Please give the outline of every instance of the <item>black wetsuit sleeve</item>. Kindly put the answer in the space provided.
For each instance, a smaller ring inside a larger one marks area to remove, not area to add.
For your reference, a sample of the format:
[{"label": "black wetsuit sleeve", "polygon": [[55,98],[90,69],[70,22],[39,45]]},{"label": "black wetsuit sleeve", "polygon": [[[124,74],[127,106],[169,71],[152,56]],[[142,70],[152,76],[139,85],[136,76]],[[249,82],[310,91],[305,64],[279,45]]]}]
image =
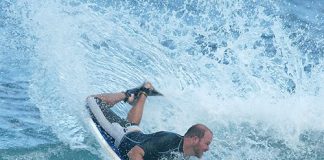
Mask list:
[{"label": "black wetsuit sleeve", "polygon": [[174,133],[166,132],[160,132],[153,134],[148,139],[137,145],[140,147],[144,150],[144,158],[147,159],[156,159],[163,155],[164,154],[169,152],[178,150],[179,144],[181,140],[180,136]]}]

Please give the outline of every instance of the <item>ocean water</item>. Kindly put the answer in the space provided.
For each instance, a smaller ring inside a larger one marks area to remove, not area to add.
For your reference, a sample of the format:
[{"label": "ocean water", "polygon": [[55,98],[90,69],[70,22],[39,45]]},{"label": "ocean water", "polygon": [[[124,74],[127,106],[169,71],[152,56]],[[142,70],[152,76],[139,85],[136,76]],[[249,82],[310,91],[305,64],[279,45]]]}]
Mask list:
[{"label": "ocean water", "polygon": [[[166,96],[149,98],[141,125],[146,132],[166,130],[184,134],[187,128],[195,123],[205,123],[214,133],[214,139],[203,159],[212,160],[324,160],[324,0],[285,0],[281,1],[265,0],[218,0],[169,0],[163,1],[149,0],[145,1],[127,0],[48,0],[44,1],[30,0],[0,0],[0,159],[8,160],[43,159],[57,160],[64,159],[109,159],[104,154],[84,122],[87,113],[84,106],[87,95],[105,92],[118,92],[137,86],[147,79]],[[114,108],[121,116],[125,116],[130,106],[125,104],[119,104]]]}]

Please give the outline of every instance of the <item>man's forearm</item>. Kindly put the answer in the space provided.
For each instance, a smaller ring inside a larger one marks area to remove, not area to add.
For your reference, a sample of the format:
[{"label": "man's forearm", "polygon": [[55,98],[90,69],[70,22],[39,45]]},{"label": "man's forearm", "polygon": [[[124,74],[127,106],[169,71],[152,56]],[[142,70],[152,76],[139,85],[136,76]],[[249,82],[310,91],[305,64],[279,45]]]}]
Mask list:
[{"label": "man's forearm", "polygon": [[144,160],[143,157],[142,157],[138,155],[139,156],[133,156],[129,157],[129,160]]},{"label": "man's forearm", "polygon": [[137,146],[133,147],[128,153],[129,154],[127,154],[130,160],[145,160],[143,159],[144,155],[144,150],[141,148]]}]

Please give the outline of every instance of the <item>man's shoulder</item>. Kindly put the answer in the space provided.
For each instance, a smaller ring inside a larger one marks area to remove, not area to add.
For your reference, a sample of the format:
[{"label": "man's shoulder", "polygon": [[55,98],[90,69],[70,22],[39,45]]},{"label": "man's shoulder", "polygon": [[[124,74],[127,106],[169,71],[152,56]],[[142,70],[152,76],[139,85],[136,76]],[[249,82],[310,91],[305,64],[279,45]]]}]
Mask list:
[{"label": "man's shoulder", "polygon": [[160,131],[153,134],[157,136],[159,135],[170,136],[178,137],[182,137],[182,136],[176,133],[168,131]]},{"label": "man's shoulder", "polygon": [[172,156],[170,155],[174,152],[177,153],[182,151],[183,138],[184,137],[176,133],[167,131],[160,131],[153,134],[149,144],[152,144],[154,149],[155,150],[145,150],[148,155],[153,157],[155,157],[152,155],[158,156],[162,156],[160,157],[167,156]]},{"label": "man's shoulder", "polygon": [[176,133],[167,131],[160,131],[155,133],[154,134],[153,132],[152,137],[158,138],[162,141],[166,141],[164,142],[171,141],[176,142],[182,139],[184,137]]}]

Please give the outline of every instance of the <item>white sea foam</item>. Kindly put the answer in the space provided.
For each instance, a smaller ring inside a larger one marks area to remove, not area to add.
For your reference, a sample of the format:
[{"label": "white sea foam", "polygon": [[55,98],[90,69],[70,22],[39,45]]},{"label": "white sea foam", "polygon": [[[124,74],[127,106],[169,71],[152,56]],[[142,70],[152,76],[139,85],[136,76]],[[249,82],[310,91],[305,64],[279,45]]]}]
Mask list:
[{"label": "white sea foam", "polygon": [[[32,99],[40,110],[43,120],[52,128],[61,141],[77,148],[88,147],[86,131],[81,122],[84,114],[84,100],[87,95],[105,92],[117,92],[140,85],[144,80],[150,80],[166,96],[149,98],[143,121],[143,128],[148,132],[163,130],[169,130],[183,134],[194,123],[208,124],[215,134],[211,150],[207,155],[207,159],[240,159],[243,153],[246,159],[276,159],[285,149],[295,153],[308,146],[300,139],[311,131],[323,132],[324,128],[322,121],[324,117],[323,102],[323,62],[312,68],[311,76],[304,69],[304,60],[311,62],[294,43],[283,26],[283,20],[270,12],[276,12],[276,6],[258,5],[252,1],[249,7],[243,0],[237,3],[224,1],[212,4],[198,3],[202,7],[198,14],[191,8],[193,1],[187,1],[179,10],[165,7],[158,11],[147,2],[142,4],[141,10],[136,10],[137,5],[128,4],[105,7],[90,3],[64,4],[53,1],[44,2],[28,1],[31,13],[24,23],[28,24],[38,40],[36,47],[35,69],[31,93]],[[128,110],[129,105],[119,105],[116,110],[123,117]]]}]

